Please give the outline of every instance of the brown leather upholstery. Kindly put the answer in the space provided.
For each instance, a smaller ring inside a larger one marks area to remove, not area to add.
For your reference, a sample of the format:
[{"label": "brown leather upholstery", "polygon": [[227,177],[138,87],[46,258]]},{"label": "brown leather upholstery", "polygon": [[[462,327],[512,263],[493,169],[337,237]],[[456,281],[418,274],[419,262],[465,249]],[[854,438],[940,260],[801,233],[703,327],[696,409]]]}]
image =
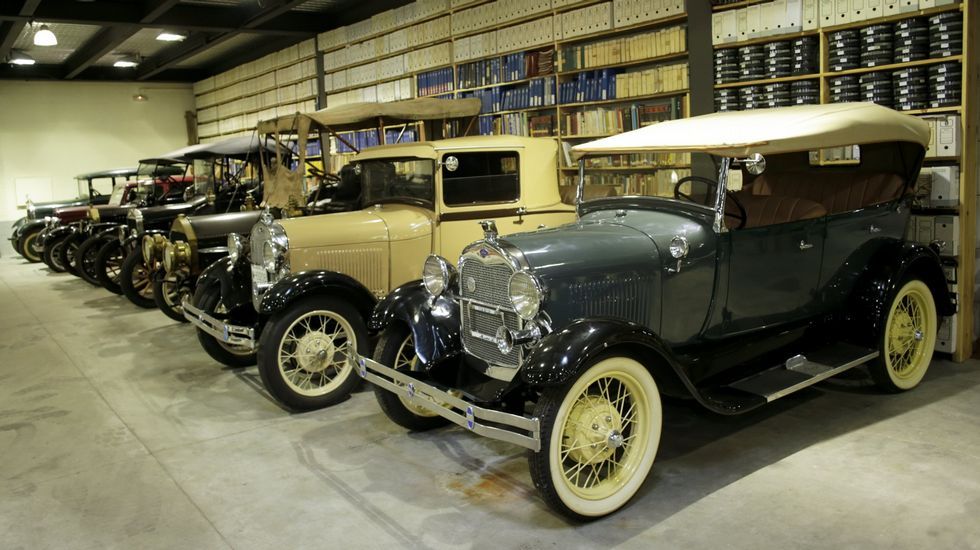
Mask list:
[{"label": "brown leather upholstery", "polygon": [[[744,228],[750,228],[785,223],[802,220],[819,218],[827,215],[826,209],[820,204],[810,200],[791,197],[769,196],[757,196],[744,192],[738,192],[736,197],[744,207],[746,212],[746,223]],[[739,213],[734,201],[726,200],[726,212],[732,214],[726,218],[726,225],[733,228],[737,226]]]},{"label": "brown leather upholstery", "polygon": [[756,196],[797,197],[820,203],[831,214],[856,210],[863,207],[893,200],[899,197],[904,186],[900,176],[893,174],[827,173],[778,173],[776,174],[764,174],[756,178],[751,185],[751,193]]}]

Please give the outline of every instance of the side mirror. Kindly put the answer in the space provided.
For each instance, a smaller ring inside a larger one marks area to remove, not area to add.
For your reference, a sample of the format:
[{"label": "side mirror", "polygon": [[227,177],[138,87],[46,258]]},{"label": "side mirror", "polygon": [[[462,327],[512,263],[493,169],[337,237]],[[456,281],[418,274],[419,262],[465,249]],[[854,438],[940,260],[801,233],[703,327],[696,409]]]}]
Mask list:
[{"label": "side mirror", "polygon": [[766,161],[764,156],[758,153],[755,153],[746,158],[741,160],[742,163],[749,174],[756,176],[761,175],[766,169]]}]

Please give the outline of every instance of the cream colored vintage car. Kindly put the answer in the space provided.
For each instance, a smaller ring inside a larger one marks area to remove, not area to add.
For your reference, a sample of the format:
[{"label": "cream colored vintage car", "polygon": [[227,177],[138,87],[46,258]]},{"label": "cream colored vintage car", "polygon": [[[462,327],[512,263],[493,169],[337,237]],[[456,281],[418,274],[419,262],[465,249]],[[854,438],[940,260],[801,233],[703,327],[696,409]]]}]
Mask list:
[{"label": "cream colored vintage car", "polygon": [[264,215],[252,229],[247,249],[230,242],[231,254],[201,274],[193,299],[184,305],[186,317],[199,328],[206,351],[227,364],[246,364],[250,354],[255,353],[263,382],[270,393],[287,407],[302,410],[324,407],[345,399],[359,379],[345,360],[349,349],[367,355],[372,347],[366,321],[377,301],[399,286],[421,278],[421,265],[430,254],[456,258],[465,246],[483,236],[479,221],[493,219],[504,234],[557,226],[575,219],[574,207],[562,201],[557,178],[558,144],[554,139],[507,136],[478,136],[375,147],[359,154],[351,160],[360,185],[363,210],[322,216],[275,220],[272,215]]}]

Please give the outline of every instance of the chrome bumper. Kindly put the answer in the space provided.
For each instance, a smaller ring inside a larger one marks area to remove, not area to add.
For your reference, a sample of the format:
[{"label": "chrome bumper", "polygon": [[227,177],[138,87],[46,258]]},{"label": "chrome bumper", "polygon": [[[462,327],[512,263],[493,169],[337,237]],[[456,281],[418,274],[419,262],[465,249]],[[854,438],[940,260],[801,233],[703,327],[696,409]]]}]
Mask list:
[{"label": "chrome bumper", "polygon": [[219,340],[231,345],[244,347],[251,351],[256,350],[255,333],[255,328],[228,324],[211,316],[199,309],[191,305],[189,300],[185,298],[182,302],[183,314],[190,323]]},{"label": "chrome bumper", "polygon": [[359,376],[381,388],[400,395],[406,399],[478,435],[511,443],[539,452],[541,448],[539,419],[483,408],[472,404],[457,396],[370,359],[353,354],[347,358]]}]

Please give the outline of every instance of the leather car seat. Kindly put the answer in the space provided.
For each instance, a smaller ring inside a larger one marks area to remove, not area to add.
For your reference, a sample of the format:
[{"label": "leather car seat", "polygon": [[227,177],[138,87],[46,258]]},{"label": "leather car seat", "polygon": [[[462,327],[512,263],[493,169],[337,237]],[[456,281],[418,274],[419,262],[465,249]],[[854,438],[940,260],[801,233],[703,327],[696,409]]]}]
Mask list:
[{"label": "leather car seat", "polygon": [[752,195],[763,196],[797,197],[820,203],[831,214],[856,210],[868,206],[895,200],[901,195],[904,185],[901,177],[895,174],[827,173],[780,173],[778,174],[764,174],[757,177],[750,186]]},{"label": "leather car seat", "polygon": [[[746,222],[743,229],[772,225],[822,217],[827,215],[827,210],[820,204],[810,200],[793,197],[769,196],[761,196],[753,195],[747,192],[740,192],[735,195],[746,211]],[[729,200],[726,204],[726,212],[732,215],[738,216],[738,209],[734,202]],[[737,223],[733,217],[728,216],[725,222],[733,228]]]}]

